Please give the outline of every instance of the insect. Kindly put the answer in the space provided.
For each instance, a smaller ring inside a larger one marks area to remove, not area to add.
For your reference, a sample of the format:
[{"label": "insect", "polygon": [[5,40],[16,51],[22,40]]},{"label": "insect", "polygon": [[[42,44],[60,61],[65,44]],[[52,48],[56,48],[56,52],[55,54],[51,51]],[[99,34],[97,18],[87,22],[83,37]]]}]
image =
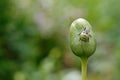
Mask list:
[{"label": "insect", "polygon": [[80,36],[80,40],[82,41],[89,42],[90,33],[89,35],[90,30],[85,27],[84,26],[84,30],[79,34]]}]

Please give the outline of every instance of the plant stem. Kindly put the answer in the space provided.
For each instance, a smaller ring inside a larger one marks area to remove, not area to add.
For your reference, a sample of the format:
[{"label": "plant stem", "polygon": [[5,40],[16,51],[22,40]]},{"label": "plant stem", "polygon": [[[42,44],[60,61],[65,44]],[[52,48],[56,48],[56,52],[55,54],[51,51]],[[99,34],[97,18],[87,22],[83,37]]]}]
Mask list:
[{"label": "plant stem", "polygon": [[82,80],[86,80],[87,78],[87,66],[88,58],[81,58],[82,66]]}]

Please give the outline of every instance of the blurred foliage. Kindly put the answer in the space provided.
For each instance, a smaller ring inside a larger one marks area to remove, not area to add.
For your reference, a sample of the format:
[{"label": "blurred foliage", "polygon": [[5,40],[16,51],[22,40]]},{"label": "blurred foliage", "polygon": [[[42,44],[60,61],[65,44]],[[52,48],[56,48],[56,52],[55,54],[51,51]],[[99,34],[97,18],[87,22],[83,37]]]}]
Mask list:
[{"label": "blurred foliage", "polygon": [[120,45],[120,35],[119,37],[120,31],[120,26],[119,28],[120,22],[120,15],[119,17],[120,12],[119,7],[120,0],[91,0],[93,1],[87,0],[0,0],[0,80],[81,80],[81,72],[80,74],[81,68],[80,59],[74,55],[72,53],[69,47],[69,27],[72,21],[80,17],[87,19],[91,24],[96,34],[97,40],[97,49],[94,55],[90,58],[88,66],[88,80],[119,80],[120,78],[119,73],[120,75],[120,49],[119,51]]}]

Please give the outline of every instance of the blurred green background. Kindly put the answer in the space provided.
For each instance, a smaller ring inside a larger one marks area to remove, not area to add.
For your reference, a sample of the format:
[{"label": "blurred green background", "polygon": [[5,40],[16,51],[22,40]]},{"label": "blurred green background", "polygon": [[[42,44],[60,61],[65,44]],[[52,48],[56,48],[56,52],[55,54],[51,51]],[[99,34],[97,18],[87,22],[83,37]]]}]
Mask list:
[{"label": "blurred green background", "polygon": [[120,0],[0,0],[0,80],[81,80],[81,63],[79,58],[73,54],[70,48],[69,43],[69,28],[72,22],[76,19],[81,17],[87,19],[91,24],[96,35],[97,41],[97,47],[96,51],[94,55],[90,57],[88,65],[88,80],[120,80],[120,43],[120,6]]}]

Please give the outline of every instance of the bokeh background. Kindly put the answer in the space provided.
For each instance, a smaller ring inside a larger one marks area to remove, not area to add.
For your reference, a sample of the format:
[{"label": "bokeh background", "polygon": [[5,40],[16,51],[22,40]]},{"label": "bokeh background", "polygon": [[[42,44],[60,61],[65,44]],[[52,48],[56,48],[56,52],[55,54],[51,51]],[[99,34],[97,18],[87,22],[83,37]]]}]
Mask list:
[{"label": "bokeh background", "polygon": [[72,22],[76,19],[81,17],[87,19],[91,24],[96,35],[97,41],[97,47],[96,51],[94,55],[90,57],[88,65],[88,80],[120,80],[120,23],[120,0],[0,0],[0,80],[81,80],[81,65],[80,58],[74,55],[71,50],[69,44],[69,29]]}]

